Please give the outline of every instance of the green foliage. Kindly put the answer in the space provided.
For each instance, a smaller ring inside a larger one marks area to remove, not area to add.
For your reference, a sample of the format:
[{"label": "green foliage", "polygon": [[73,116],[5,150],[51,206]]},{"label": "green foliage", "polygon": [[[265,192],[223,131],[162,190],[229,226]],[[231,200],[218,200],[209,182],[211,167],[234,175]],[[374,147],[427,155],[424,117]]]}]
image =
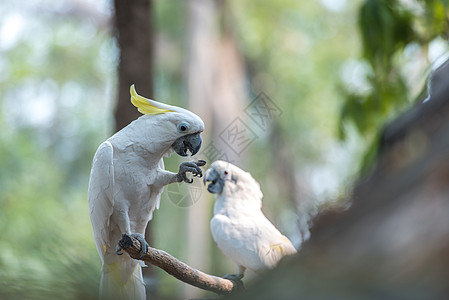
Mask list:
[{"label": "green foliage", "polygon": [[[86,232],[90,232],[90,224],[87,214],[86,193],[80,190],[66,189],[63,184],[65,172],[58,169],[51,155],[41,151],[31,142],[28,134],[8,136],[4,132],[0,135],[3,145],[0,149],[0,159],[2,166],[0,173],[1,190],[0,199],[0,230],[2,234],[0,242],[0,298],[43,299],[53,298],[74,299],[81,298],[92,299],[96,297],[97,291],[99,263],[97,259],[95,248]],[[8,127],[2,124],[4,129]]]},{"label": "green foliage", "polygon": [[[345,138],[345,130],[347,121],[354,124],[359,133],[366,137],[373,146],[368,151],[367,157],[374,157],[368,153],[376,152],[373,148],[377,143],[376,138],[379,134],[384,124],[413,103],[418,95],[409,93],[415,83],[411,78],[413,76],[403,71],[404,62],[403,57],[407,46],[415,44],[426,50],[430,42],[439,36],[447,36],[449,31],[447,17],[449,13],[447,1],[428,0],[416,2],[414,8],[401,1],[379,0],[365,0],[359,11],[359,26],[362,43],[362,58],[369,66],[369,70],[363,74],[369,91],[360,91],[343,88],[346,98],[341,111],[341,119],[339,127],[340,138]],[[371,161],[366,158],[362,168],[366,170]],[[421,77],[426,76],[422,72]]]},{"label": "green foliage", "polygon": [[413,39],[412,20],[412,16],[410,12],[401,8],[396,0],[366,0],[360,9],[359,20],[359,25],[361,32],[364,58],[365,57],[373,67],[376,77],[381,77],[389,74],[383,74],[383,71],[391,68],[391,59],[395,52],[403,49],[403,47]]},{"label": "green foliage", "polygon": [[56,10],[44,9],[44,1],[34,1],[20,5],[15,2],[0,2],[0,127],[0,221],[0,299],[97,299],[100,274],[100,263],[93,240],[87,205],[87,185],[91,161],[95,149],[106,134],[105,126],[108,122],[109,109],[106,84],[114,79],[114,48],[107,32],[99,30],[92,20],[78,19],[76,15],[60,16]]},{"label": "green foliage", "polygon": [[437,36],[443,36],[447,38],[449,30],[448,15],[449,1],[445,0],[421,0],[419,1],[424,7],[424,12],[422,16],[416,20],[416,30],[420,39],[421,43],[427,43],[434,39]]}]

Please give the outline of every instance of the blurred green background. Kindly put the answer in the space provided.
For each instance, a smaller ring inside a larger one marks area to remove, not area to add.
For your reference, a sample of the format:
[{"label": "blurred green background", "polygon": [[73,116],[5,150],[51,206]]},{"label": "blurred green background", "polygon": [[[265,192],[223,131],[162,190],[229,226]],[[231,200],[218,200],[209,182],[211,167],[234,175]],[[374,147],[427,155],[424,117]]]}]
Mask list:
[{"label": "blurred green background", "polygon": [[[243,119],[259,136],[240,156],[227,150],[234,160],[260,182],[264,196],[264,213],[297,244],[307,239],[310,220],[325,205],[344,205],[345,195],[354,179],[368,169],[376,148],[378,135],[384,124],[416,101],[425,97],[425,77],[446,56],[448,45],[446,41],[448,8],[445,1],[375,1],[371,0],[271,1],[214,1],[217,23],[232,32],[231,36],[241,59],[243,96],[239,107],[245,108],[263,91],[283,113],[271,121],[269,130],[261,130],[249,119]],[[87,190],[91,161],[98,145],[114,132],[113,110],[116,102],[119,48],[113,29],[113,1],[65,0],[0,1],[0,299],[96,299],[101,267],[93,240],[87,202]],[[202,5],[200,1],[170,1],[154,0],[152,21],[155,27],[153,83],[155,100],[186,107],[192,104],[185,78],[190,60],[189,52],[193,42],[187,28],[193,17],[191,5]],[[152,221],[153,246],[167,251],[182,260],[189,262],[196,253],[201,253],[197,267],[208,273],[219,275],[234,272],[234,267],[218,250],[207,235],[198,245],[191,230],[198,224],[208,234],[208,228],[204,229],[212,215],[212,198],[202,189],[201,198],[192,205],[182,206],[165,189],[161,204]],[[161,298],[179,298],[203,293],[189,288],[159,270],[155,270],[157,291]],[[213,116],[199,115],[206,120],[205,147],[237,116],[245,116],[244,110],[217,123]],[[181,160],[174,156],[165,160],[167,168],[175,172]],[[192,213],[200,210],[203,221],[192,224]],[[221,35],[216,29],[211,35]]]}]

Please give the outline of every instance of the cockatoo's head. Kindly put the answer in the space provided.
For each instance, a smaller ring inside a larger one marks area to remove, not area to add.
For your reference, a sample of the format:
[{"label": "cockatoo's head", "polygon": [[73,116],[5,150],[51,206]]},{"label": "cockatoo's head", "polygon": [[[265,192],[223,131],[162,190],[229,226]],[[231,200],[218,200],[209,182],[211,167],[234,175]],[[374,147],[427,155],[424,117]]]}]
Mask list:
[{"label": "cockatoo's head", "polygon": [[262,193],[259,185],[249,173],[228,162],[219,160],[214,162],[211,166],[205,173],[203,179],[203,183],[210,182],[207,189],[210,193],[217,194],[221,194],[226,192],[233,193],[243,191],[248,191],[254,197],[258,199],[262,199]]},{"label": "cockatoo's head", "polygon": [[168,152],[174,151],[181,156],[187,156],[189,151],[191,155],[195,155],[201,148],[202,140],[200,133],[204,130],[204,124],[200,117],[185,109],[178,107],[165,104],[149,99],[143,97],[137,94],[133,84],[130,89],[132,104],[138,108],[139,111],[145,115],[139,118],[149,122],[153,125],[151,129],[153,133],[157,133],[158,138],[158,142],[166,148]]}]

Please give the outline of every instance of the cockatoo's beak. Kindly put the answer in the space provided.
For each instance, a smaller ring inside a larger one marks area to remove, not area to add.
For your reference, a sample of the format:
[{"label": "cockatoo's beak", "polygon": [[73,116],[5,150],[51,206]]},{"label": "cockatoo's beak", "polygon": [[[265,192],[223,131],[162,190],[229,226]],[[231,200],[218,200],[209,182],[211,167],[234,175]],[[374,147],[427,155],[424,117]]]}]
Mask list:
[{"label": "cockatoo's beak", "polygon": [[187,151],[191,151],[190,152],[192,156],[196,154],[200,149],[202,144],[202,139],[200,133],[193,133],[195,134],[191,134],[178,138],[172,145],[173,150],[179,155],[182,156],[186,156],[188,155]]},{"label": "cockatoo's beak", "polygon": [[220,193],[223,191],[224,185],[224,181],[215,170],[214,168],[211,168],[206,171],[204,175],[203,180],[204,186],[208,181],[212,182],[208,185],[207,189],[209,192],[214,194],[216,193]]}]

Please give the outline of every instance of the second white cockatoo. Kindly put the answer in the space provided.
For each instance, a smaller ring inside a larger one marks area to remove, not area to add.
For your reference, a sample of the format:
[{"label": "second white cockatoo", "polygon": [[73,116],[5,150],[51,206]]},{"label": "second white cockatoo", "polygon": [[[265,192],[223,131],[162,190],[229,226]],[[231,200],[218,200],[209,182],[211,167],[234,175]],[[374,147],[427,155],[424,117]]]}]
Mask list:
[{"label": "second white cockatoo", "polygon": [[178,174],[164,169],[163,155],[169,156],[173,151],[182,156],[193,155],[199,151],[202,142],[200,134],[204,129],[204,124],[200,117],[185,109],[157,102],[138,95],[133,85],[130,90],[132,103],[140,112],[144,114],[101,144],[95,154],[92,165],[88,193],[90,215],[96,246],[102,261],[102,274],[100,286],[100,298],[105,299],[146,299],[145,290],[141,269],[141,262],[123,254],[117,244],[124,233],[137,238],[142,244],[141,255],[147,253],[148,245],[144,238],[146,225],[152,219],[153,211],[159,207],[161,194],[165,185],[183,181],[190,183],[192,179],[187,177],[185,173],[190,172],[195,176],[203,176],[200,167],[206,162],[185,162],[180,165]]},{"label": "second white cockatoo", "polygon": [[204,183],[211,182],[206,189],[217,196],[210,225],[212,236],[220,250],[237,265],[237,274],[225,275],[229,279],[238,280],[242,278],[246,269],[259,273],[264,270],[274,268],[284,256],[295,254],[297,251],[289,239],[280,232],[265,216],[261,210],[263,196],[259,185],[249,173],[228,162],[222,161],[215,161],[205,173],[203,179]]}]

